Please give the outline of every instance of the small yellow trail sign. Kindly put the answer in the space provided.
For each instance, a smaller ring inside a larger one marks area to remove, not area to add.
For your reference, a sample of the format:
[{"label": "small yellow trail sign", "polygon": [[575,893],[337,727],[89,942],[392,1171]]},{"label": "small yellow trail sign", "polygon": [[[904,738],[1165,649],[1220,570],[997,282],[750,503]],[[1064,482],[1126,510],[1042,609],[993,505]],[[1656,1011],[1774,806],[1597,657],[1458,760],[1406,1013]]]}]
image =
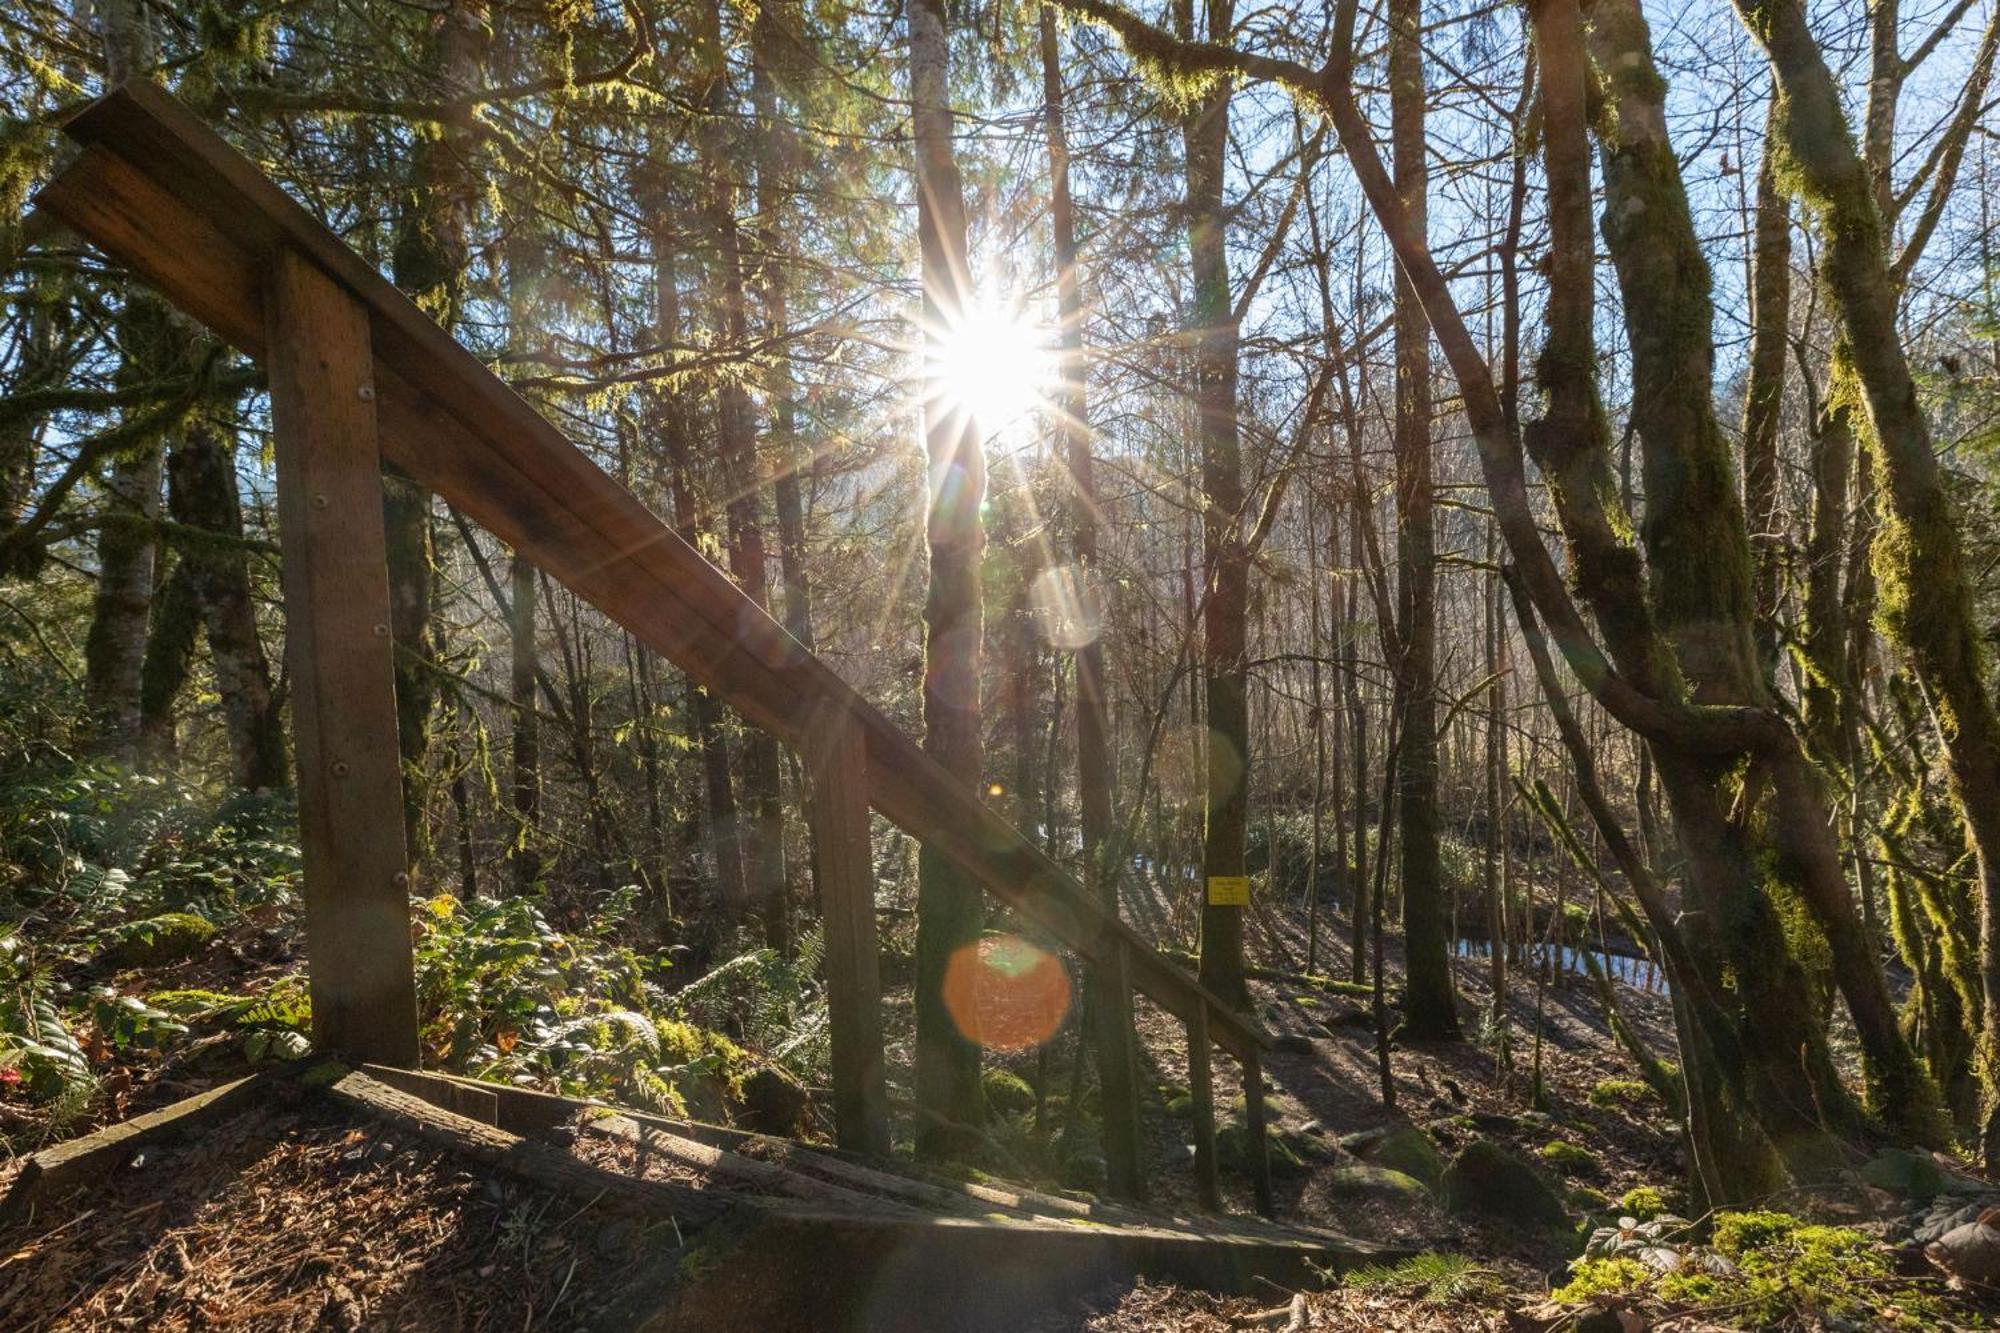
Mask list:
[{"label": "small yellow trail sign", "polygon": [[1246,907],[1250,906],[1250,879],[1246,876],[1210,876],[1207,881],[1207,903],[1212,906],[1225,906]]}]

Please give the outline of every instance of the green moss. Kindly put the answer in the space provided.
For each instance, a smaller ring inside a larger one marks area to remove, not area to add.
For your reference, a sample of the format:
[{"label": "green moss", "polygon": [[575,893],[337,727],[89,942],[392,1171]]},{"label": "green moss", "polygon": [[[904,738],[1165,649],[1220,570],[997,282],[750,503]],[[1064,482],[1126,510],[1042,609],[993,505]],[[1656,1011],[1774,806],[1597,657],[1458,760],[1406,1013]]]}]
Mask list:
[{"label": "green moss", "polygon": [[1853,1327],[1907,1329],[1939,1327],[1946,1313],[1943,1301],[1923,1284],[1896,1276],[1890,1252],[1853,1229],[1813,1224],[1782,1212],[1723,1213],[1715,1220],[1713,1253],[1703,1262],[1697,1252],[1671,1272],[1661,1273],[1625,1256],[1593,1257],[1573,1263],[1571,1280],[1553,1292],[1554,1299],[1565,1304],[1592,1304],[1604,1298],[1646,1296],[1682,1311],[1704,1311],[1725,1317],[1732,1327]]},{"label": "green moss", "polygon": [[1617,1202],[1621,1214],[1630,1216],[1640,1221],[1649,1221],[1669,1210],[1664,1192],[1655,1187],[1641,1185],[1627,1190]]},{"label": "green moss", "polygon": [[1620,1257],[1583,1259],[1572,1263],[1570,1281],[1552,1291],[1552,1299],[1563,1304],[1584,1304],[1599,1296],[1630,1293],[1644,1287],[1651,1276],[1651,1272],[1636,1260]]},{"label": "green moss", "polygon": [[116,931],[104,956],[116,966],[130,968],[158,966],[182,961],[199,953],[216,933],[216,927],[204,918],[191,913],[175,912],[148,918],[127,924]]},{"label": "green moss", "polygon": [[1607,1078],[1599,1081],[1590,1091],[1589,1100],[1592,1105],[1607,1108],[1636,1105],[1653,1096],[1652,1088],[1641,1079]]},{"label": "green moss", "polygon": [[1609,1209],[1611,1201],[1606,1193],[1591,1186],[1577,1185],[1569,1188],[1565,1194],[1566,1201],[1571,1207],[1584,1212],[1603,1212]]},{"label": "green moss", "polygon": [[998,1068],[989,1068],[981,1075],[989,1110],[1004,1116],[1019,1115],[1031,1110],[1036,1102],[1034,1088],[1021,1076],[1009,1070]]},{"label": "green moss", "polygon": [[1562,1140],[1553,1140],[1539,1150],[1540,1157],[1553,1168],[1564,1175],[1576,1175],[1592,1173],[1598,1169],[1598,1161],[1592,1153],[1578,1145]]}]

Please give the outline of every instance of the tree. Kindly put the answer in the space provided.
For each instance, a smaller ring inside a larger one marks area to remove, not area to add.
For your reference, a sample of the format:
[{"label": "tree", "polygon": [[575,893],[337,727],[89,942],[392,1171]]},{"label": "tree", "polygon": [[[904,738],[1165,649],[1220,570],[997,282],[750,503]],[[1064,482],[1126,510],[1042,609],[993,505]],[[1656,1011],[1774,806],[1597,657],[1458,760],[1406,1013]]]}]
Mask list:
[{"label": "tree", "polygon": [[[1250,752],[1246,666],[1248,558],[1245,546],[1245,501],[1237,423],[1238,340],[1226,254],[1225,167],[1232,85],[1223,77],[1192,101],[1182,122],[1191,282],[1187,327],[1193,347],[1193,393],[1201,451],[1203,592],[1201,678],[1206,716],[1206,780],[1202,865],[1204,892],[1199,976],[1204,986],[1240,1009],[1250,1006],[1243,961],[1243,907],[1230,884],[1245,881]],[[1228,37],[1233,21],[1233,0],[1206,0],[1202,27],[1212,41]],[[1179,0],[1175,16],[1184,40],[1194,36],[1193,0]]]},{"label": "tree", "polygon": [[[1414,1039],[1451,1039],[1459,1034],[1439,847],[1436,648],[1436,541],[1433,508],[1430,337],[1422,306],[1407,280],[1398,280],[1395,301],[1395,421],[1398,623],[1396,647],[1398,706],[1402,722],[1395,754],[1400,835],[1402,907],[1407,967],[1403,1032]],[[1420,35],[1422,16],[1419,0],[1396,0],[1389,13],[1389,76],[1395,185],[1412,229],[1423,230],[1427,221],[1428,167]]]},{"label": "tree", "polygon": [[[980,512],[987,484],[978,424],[964,405],[951,400],[939,377],[945,342],[970,310],[971,295],[962,186],[953,152],[948,25],[942,0],[916,0],[909,8],[909,70],[923,289],[921,335],[926,364],[921,406],[928,467],[927,539],[929,571],[924,611],[923,709],[925,750],[957,781],[976,791],[983,772],[983,744],[979,670],[984,619],[980,577],[986,537]],[[965,1131],[985,1118],[979,1046],[959,1028],[944,999],[946,973],[964,951],[975,948],[985,919],[981,890],[944,858],[926,847],[920,852],[916,971],[917,1041],[915,1078],[918,1105],[927,1116],[917,1132],[920,1153],[947,1156],[966,1143]]]},{"label": "tree", "polygon": [[[1113,845],[1110,726],[1102,637],[1106,619],[1096,604],[1103,587],[1098,545],[1099,502],[1095,480],[1086,385],[1085,310],[1071,187],[1065,89],[1056,10],[1042,6],[1039,37],[1050,182],[1050,227],[1058,293],[1059,331],[1057,426],[1069,487],[1068,510],[1076,589],[1088,635],[1075,650],[1077,765],[1081,847],[1087,887],[1114,916],[1119,914],[1119,867],[1111,862]],[[1137,1087],[1130,985],[1122,953],[1109,964],[1093,965],[1086,981],[1093,1047],[1101,1082],[1100,1104],[1109,1186],[1119,1197],[1142,1198],[1145,1192],[1140,1167]]]}]

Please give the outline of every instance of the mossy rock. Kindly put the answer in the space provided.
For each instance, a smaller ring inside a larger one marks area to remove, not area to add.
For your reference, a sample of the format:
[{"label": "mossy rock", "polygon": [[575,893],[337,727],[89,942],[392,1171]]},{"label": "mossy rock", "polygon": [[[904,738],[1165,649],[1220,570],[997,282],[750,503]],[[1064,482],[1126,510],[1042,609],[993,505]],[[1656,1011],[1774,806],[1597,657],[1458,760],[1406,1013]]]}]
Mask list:
[{"label": "mossy rock", "polygon": [[1946,1182],[1944,1173],[1930,1154],[1919,1151],[1891,1148],[1881,1152],[1860,1168],[1859,1175],[1866,1184],[1920,1201],[1933,1198],[1945,1188]]},{"label": "mossy rock", "polygon": [[1098,1193],[1104,1188],[1107,1177],[1107,1164],[1102,1154],[1092,1149],[1084,1148],[1067,1154],[1061,1161],[1060,1178],[1064,1187]]},{"label": "mossy rock", "polygon": [[1533,1166],[1491,1141],[1480,1139],[1467,1144],[1446,1169],[1441,1181],[1444,1204],[1454,1213],[1481,1216],[1554,1228],[1567,1227],[1569,1220],[1567,1208],[1555,1187]]},{"label": "mossy rock", "polygon": [[1611,1205],[1611,1199],[1602,1191],[1588,1185],[1573,1185],[1565,1193],[1566,1200],[1570,1207],[1589,1213],[1607,1211]]},{"label": "mossy rock", "polygon": [[130,968],[159,966],[183,961],[200,953],[216,933],[216,927],[203,917],[190,913],[168,913],[133,922],[119,928],[105,952],[105,957],[116,966]]},{"label": "mossy rock", "polygon": [[[1311,1173],[1309,1158],[1317,1153],[1317,1146],[1303,1136],[1282,1132],[1266,1131],[1267,1160],[1274,1178],[1299,1178]],[[1250,1136],[1246,1125],[1239,1121],[1230,1123],[1217,1131],[1217,1163],[1225,1170],[1248,1171],[1250,1159]]]},{"label": "mossy rock", "polygon": [[1545,1163],[1564,1176],[1588,1175],[1597,1171],[1599,1164],[1595,1156],[1583,1147],[1564,1140],[1552,1140],[1539,1150],[1539,1154]]},{"label": "mossy rock", "polygon": [[1429,1191],[1422,1181],[1401,1171],[1363,1163],[1336,1167],[1321,1177],[1328,1189],[1336,1195],[1367,1194],[1386,1196],[1413,1202],[1428,1197]]},{"label": "mossy rock", "polygon": [[1642,1080],[1622,1078],[1608,1078],[1597,1081],[1587,1098],[1594,1107],[1609,1108],[1637,1106],[1654,1097],[1653,1088]]},{"label": "mossy rock", "polygon": [[1021,1115],[1033,1109],[1036,1095],[1032,1086],[1018,1074],[1002,1068],[989,1068],[982,1073],[982,1082],[987,1102],[992,1113],[1005,1116]]},{"label": "mossy rock", "polygon": [[756,1070],[743,1080],[742,1105],[736,1119],[740,1126],[753,1132],[782,1137],[796,1137],[803,1127],[811,1101],[810,1091],[791,1075],[774,1067],[766,1066]]},{"label": "mossy rock", "polygon": [[1340,1140],[1341,1146],[1366,1162],[1416,1178],[1433,1190],[1439,1185],[1444,1169],[1443,1160],[1430,1136],[1417,1126],[1406,1123],[1345,1136]]},{"label": "mossy rock", "polygon": [[1669,1211],[1669,1202],[1665,1193],[1656,1187],[1648,1185],[1640,1185],[1627,1190],[1618,1201],[1618,1207],[1621,1214],[1630,1216],[1640,1221],[1649,1221]]},{"label": "mossy rock", "polygon": [[1192,1119],[1194,1112],[1191,1094],[1181,1093],[1166,1100],[1165,1109],[1168,1115],[1178,1119]]}]

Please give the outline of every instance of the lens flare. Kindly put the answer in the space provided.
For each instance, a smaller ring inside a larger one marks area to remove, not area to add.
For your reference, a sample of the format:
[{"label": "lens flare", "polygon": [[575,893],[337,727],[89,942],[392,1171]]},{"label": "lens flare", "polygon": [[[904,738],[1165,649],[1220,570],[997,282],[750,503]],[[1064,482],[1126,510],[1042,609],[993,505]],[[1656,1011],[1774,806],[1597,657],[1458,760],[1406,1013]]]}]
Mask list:
[{"label": "lens flare", "polygon": [[1030,597],[1037,624],[1044,638],[1052,647],[1067,650],[1081,649],[1099,638],[1103,630],[1102,615],[1095,589],[1078,566],[1066,563],[1049,567],[1035,577],[1030,587]]},{"label": "lens flare", "polygon": [[1003,1052],[1023,1051],[1047,1041],[1061,1026],[1070,1004],[1071,988],[1067,972],[1058,957],[1015,935],[994,935],[958,949],[949,960],[942,990],[946,1008],[963,1037],[986,1048]]}]

